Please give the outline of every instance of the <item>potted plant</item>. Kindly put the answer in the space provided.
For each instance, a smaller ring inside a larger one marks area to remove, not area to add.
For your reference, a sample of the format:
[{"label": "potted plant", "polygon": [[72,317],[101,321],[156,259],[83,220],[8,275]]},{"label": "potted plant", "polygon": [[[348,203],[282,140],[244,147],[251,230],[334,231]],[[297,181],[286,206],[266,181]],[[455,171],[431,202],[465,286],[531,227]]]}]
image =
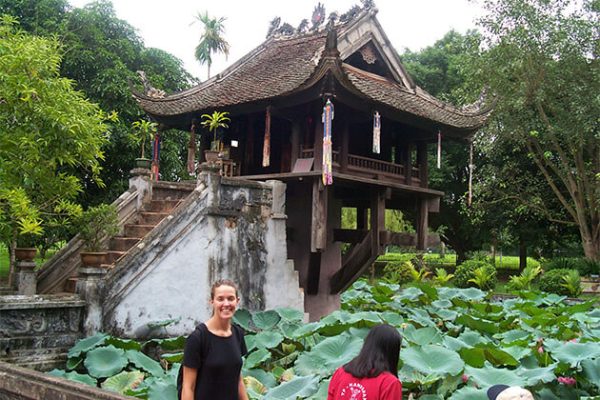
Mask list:
[{"label": "potted plant", "polygon": [[117,210],[113,205],[105,204],[91,207],[84,211],[78,221],[77,226],[80,237],[84,243],[84,251],[81,252],[82,263],[86,266],[99,266],[106,263],[106,258],[107,252],[102,250],[102,243],[105,238],[114,236],[119,232],[119,228],[118,224],[119,220]]},{"label": "potted plant", "polygon": [[210,150],[205,150],[205,155],[206,161],[214,161],[219,158],[219,155],[222,151],[222,143],[217,134],[219,130],[225,129],[229,127],[227,123],[231,120],[227,115],[230,113],[225,111],[223,112],[215,111],[211,114],[204,114],[201,116],[202,120],[201,124],[209,130],[213,135]]},{"label": "potted plant", "polygon": [[141,145],[141,157],[136,159],[136,167],[141,168],[150,169],[151,165],[151,160],[145,157],[145,149],[146,141],[151,142],[154,138],[157,131],[158,124],[157,123],[141,119],[134,122],[133,125],[134,134],[133,137],[134,142]]},{"label": "potted plant", "polygon": [[37,252],[36,243],[36,235],[30,233],[20,234],[17,238],[15,251],[15,259],[21,261],[26,261],[30,262],[34,260]]}]

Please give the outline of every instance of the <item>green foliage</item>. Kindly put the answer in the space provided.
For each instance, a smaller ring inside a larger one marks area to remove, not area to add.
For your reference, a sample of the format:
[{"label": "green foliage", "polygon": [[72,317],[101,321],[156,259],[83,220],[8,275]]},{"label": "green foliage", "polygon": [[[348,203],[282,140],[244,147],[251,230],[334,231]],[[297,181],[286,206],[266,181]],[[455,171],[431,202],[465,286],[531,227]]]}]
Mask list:
[{"label": "green foliage", "polygon": [[212,53],[222,53],[227,56],[229,53],[229,45],[223,36],[225,32],[224,22],[226,18],[211,18],[206,10],[203,15],[201,12],[197,14],[196,18],[202,25],[204,30],[199,43],[195,50],[195,58],[202,64],[207,64],[208,70],[207,75],[210,79],[210,68],[212,64]]},{"label": "green foliage", "polygon": [[157,129],[158,125],[157,123],[142,119],[134,122],[132,125],[134,132],[133,138],[134,142],[141,146],[141,158],[145,158],[145,145],[147,141],[150,142],[154,139],[155,134],[157,133]]},{"label": "green foliage", "polygon": [[571,258],[564,257],[560,258],[556,258],[548,260],[543,263],[543,269],[547,271],[555,269],[573,269],[578,271],[581,276],[588,276],[592,274],[598,274],[600,269],[600,261],[596,261],[584,258]]},{"label": "green foliage", "polygon": [[497,282],[496,273],[496,268],[492,265],[484,261],[467,260],[456,268],[454,280],[454,284],[458,287],[464,288],[475,285],[484,290],[489,290],[493,288]]},{"label": "green foliage", "polygon": [[569,295],[569,289],[562,285],[566,282],[562,279],[569,276],[573,270],[567,269],[554,269],[549,271],[544,272],[539,279],[539,286],[540,290],[551,293],[566,295]]},{"label": "green foliage", "polygon": [[565,288],[571,297],[576,297],[580,295],[582,291],[581,284],[580,276],[578,270],[570,270],[568,274],[562,277],[562,282],[561,286]]},{"label": "green foliage", "polygon": [[220,129],[225,129],[229,127],[228,122],[230,122],[230,118],[226,116],[230,113],[228,112],[223,112],[215,111],[211,114],[204,114],[201,116],[202,120],[201,125],[207,128],[209,132],[213,133],[213,139],[211,147],[211,150],[220,150],[220,142],[217,141],[217,131]]},{"label": "green foliage", "polygon": [[383,277],[387,282],[400,284],[400,285],[413,281],[413,276],[412,271],[415,269],[411,262],[408,260],[406,261],[391,261],[387,263],[383,270]]},{"label": "green foliage", "polygon": [[448,284],[454,277],[454,274],[450,274],[443,268],[436,268],[435,273],[435,275],[432,280],[436,285],[440,286],[444,286]]},{"label": "green foliage", "polygon": [[119,219],[117,211],[113,205],[105,204],[99,204],[101,205],[89,207],[81,216],[77,222],[78,232],[80,237],[83,241],[87,251],[100,251],[102,240],[107,237],[111,237],[115,235],[119,232]]},{"label": "green foliage", "polygon": [[533,282],[538,276],[542,271],[541,266],[527,266],[520,275],[516,276],[511,276],[509,280],[509,287],[514,290],[530,290]]}]

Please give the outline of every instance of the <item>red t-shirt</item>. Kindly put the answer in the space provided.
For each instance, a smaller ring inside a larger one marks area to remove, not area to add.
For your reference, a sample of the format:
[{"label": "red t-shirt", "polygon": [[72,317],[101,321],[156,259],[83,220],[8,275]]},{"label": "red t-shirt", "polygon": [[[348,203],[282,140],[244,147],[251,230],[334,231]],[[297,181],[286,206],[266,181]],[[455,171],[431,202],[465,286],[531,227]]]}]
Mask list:
[{"label": "red t-shirt", "polygon": [[329,384],[327,400],[401,400],[402,396],[402,385],[398,378],[388,372],[384,372],[376,377],[368,378],[356,378],[347,372],[341,367],[336,370]]}]

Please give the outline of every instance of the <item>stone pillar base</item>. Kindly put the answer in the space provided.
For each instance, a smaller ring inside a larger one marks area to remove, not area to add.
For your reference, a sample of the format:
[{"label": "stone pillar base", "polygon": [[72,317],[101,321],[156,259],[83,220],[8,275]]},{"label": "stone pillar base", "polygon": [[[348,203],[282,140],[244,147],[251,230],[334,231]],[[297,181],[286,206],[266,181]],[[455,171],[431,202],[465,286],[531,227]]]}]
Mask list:
[{"label": "stone pillar base", "polygon": [[31,261],[17,261],[15,265],[18,272],[16,282],[18,294],[23,295],[35,295],[37,288],[37,281],[36,274],[34,270],[36,266],[35,262]]}]

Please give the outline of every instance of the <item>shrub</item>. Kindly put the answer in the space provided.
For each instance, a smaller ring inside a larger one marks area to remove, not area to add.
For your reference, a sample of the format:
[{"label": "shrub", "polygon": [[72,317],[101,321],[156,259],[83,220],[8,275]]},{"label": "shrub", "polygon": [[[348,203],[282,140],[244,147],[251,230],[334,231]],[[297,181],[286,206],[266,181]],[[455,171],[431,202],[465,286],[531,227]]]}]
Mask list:
[{"label": "shrub", "polygon": [[410,282],[413,280],[413,270],[415,270],[413,264],[409,261],[391,261],[386,264],[383,271],[384,272],[383,279],[391,283],[395,283],[402,284]]},{"label": "shrub", "polygon": [[435,275],[432,280],[433,280],[434,284],[438,286],[445,286],[448,282],[454,278],[454,274],[450,274],[443,268],[436,268],[435,273]]},{"label": "shrub", "polygon": [[510,289],[517,290],[531,290],[531,284],[537,277],[542,271],[541,267],[537,266],[529,266],[524,269],[520,275],[516,276],[511,276],[510,281],[508,285]]},{"label": "shrub", "polygon": [[545,271],[560,269],[573,269],[578,271],[580,276],[588,276],[592,274],[598,274],[600,269],[600,262],[591,260],[584,258],[569,258],[563,257],[549,260],[542,265]]},{"label": "shrub", "polygon": [[539,278],[539,286],[540,290],[551,293],[559,294],[564,295],[570,295],[570,292],[568,288],[564,286],[565,282],[562,277],[567,277],[574,271],[579,279],[579,273],[575,270],[561,268],[563,269],[555,269],[547,271]]},{"label": "shrub", "polygon": [[562,281],[563,281],[562,285],[568,292],[571,297],[575,297],[579,296],[582,292],[580,276],[577,270],[571,270],[567,275],[562,277]]},{"label": "shrub", "polygon": [[[457,287],[464,288],[472,286],[479,286],[476,282],[470,280],[476,280],[484,287],[479,287],[484,290],[489,290],[495,287],[497,281],[496,272],[496,268],[492,265],[484,261],[468,260],[456,267],[454,283]],[[477,277],[475,272],[478,268],[482,268]]]}]

